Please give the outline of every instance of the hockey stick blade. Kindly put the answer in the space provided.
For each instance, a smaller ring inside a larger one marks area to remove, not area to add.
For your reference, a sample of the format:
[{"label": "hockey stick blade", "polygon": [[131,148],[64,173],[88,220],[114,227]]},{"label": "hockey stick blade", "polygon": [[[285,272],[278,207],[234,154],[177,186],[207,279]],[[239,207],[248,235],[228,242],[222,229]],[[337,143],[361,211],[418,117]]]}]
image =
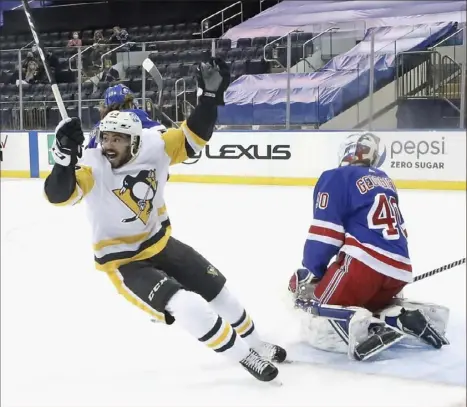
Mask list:
[{"label": "hockey stick blade", "polygon": [[140,216],[136,215],[130,218],[126,218],[121,220],[122,223],[129,223],[134,221],[138,219],[139,217]]},{"label": "hockey stick blade", "polygon": [[143,67],[151,76],[155,81],[158,87],[159,92],[161,93],[163,88],[163,78],[160,72],[157,68],[153,61],[148,58],[146,58],[143,62]]},{"label": "hockey stick blade", "polygon": [[51,85],[52,91],[60,113],[62,119],[68,118],[68,115],[60,93],[57,85],[54,78],[52,77],[49,65],[48,65],[42,45],[32,16],[31,9],[27,0],[22,0],[23,7],[35,44],[38,49],[39,54],[43,64],[46,74]]}]

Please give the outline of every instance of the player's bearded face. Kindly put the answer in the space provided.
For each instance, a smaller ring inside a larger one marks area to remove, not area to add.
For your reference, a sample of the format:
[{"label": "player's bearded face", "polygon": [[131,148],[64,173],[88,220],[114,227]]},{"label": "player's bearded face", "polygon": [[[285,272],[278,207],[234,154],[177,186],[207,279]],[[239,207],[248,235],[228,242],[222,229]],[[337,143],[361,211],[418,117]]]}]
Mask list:
[{"label": "player's bearded face", "polygon": [[103,132],[101,144],[103,153],[110,163],[112,168],[119,168],[130,160],[131,156],[130,147],[130,137],[127,135],[111,132]]}]

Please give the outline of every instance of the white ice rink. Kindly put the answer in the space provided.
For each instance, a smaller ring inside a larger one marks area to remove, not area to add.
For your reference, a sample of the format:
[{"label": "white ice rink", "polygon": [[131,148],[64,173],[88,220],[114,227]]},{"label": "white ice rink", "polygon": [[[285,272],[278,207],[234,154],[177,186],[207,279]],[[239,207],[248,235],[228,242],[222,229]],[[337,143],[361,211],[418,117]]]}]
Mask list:
[{"label": "white ice rink", "polygon": [[[408,287],[404,293],[410,298],[441,303],[452,308],[448,335],[452,344],[438,351],[422,347],[399,346],[373,362],[349,362],[345,356],[316,351],[302,344],[298,335],[299,311],[293,311],[286,289],[289,276],[300,264],[303,244],[312,214],[312,188],[169,184],[166,195],[174,236],[195,247],[228,277],[230,286],[253,316],[257,327],[264,337],[285,346],[295,363],[280,366],[282,387],[257,382],[238,365],[232,364],[191,338],[175,325],[170,327],[151,323],[146,315],[117,294],[105,275],[94,270],[89,231],[82,207],[54,208],[42,198],[42,180],[1,180],[1,407],[65,407],[234,406],[399,407],[466,406],[466,269],[463,265]],[[466,192],[426,192],[401,190],[401,207],[408,225],[410,249],[416,275],[463,257],[466,253]]]}]

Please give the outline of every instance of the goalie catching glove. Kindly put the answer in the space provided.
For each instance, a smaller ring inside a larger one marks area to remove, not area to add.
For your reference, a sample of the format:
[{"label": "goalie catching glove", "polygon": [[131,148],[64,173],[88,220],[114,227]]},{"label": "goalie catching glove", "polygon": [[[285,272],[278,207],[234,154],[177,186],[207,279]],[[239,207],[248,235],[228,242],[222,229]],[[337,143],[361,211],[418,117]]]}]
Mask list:
[{"label": "goalie catching glove", "polygon": [[227,89],[231,80],[229,67],[221,58],[211,58],[209,62],[200,64],[196,71],[196,77],[198,85],[198,94],[201,98],[201,100],[212,101],[217,105],[224,105],[224,93]]},{"label": "goalie catching glove", "polygon": [[79,118],[68,118],[61,121],[56,128],[55,132],[56,136],[53,144],[51,150],[55,163],[65,167],[71,166],[75,166],[79,158],[82,158],[83,143],[85,138],[81,126],[81,122]]}]

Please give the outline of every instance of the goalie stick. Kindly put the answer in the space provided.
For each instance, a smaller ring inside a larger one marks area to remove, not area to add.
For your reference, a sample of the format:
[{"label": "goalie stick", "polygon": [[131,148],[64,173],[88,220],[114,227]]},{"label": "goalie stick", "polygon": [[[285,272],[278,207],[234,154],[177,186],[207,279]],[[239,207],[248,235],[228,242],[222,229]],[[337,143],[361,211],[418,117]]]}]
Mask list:
[{"label": "goalie stick", "polygon": [[446,265],[437,268],[422,274],[414,277],[413,282],[416,282],[432,276],[439,273],[450,269],[458,266],[459,265],[464,264],[466,261],[466,257]]},{"label": "goalie stick", "polygon": [[23,8],[36,46],[37,46],[39,54],[43,64],[48,80],[51,85],[52,91],[60,113],[62,119],[68,118],[68,115],[60,93],[57,85],[54,78],[52,77],[49,65],[48,64],[45,55],[34,21],[32,17],[31,9],[27,0],[22,0]]}]

